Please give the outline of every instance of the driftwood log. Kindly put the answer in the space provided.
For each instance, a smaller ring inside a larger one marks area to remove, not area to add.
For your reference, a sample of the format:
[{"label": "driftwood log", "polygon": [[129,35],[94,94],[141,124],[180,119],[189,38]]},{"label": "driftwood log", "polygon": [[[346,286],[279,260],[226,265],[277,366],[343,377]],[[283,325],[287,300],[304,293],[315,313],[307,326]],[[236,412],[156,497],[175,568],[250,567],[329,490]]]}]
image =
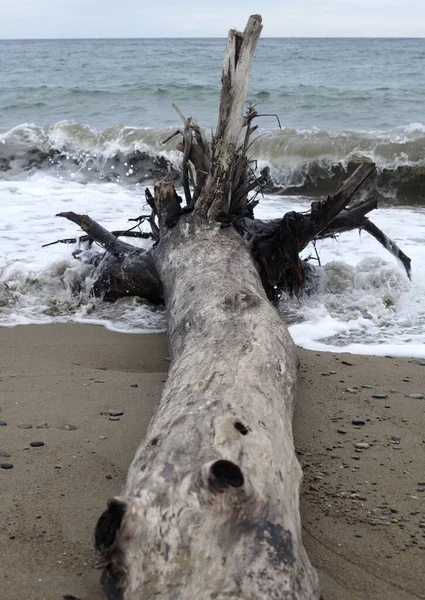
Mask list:
[{"label": "driftwood log", "polygon": [[291,213],[269,223],[254,219],[256,200],[248,195],[267,183],[256,175],[249,159],[250,136],[255,130],[256,107],[251,105],[243,116],[247,84],[255,49],[262,28],[260,15],[251,16],[244,32],[230,31],[224,60],[218,125],[211,143],[193,120],[179,113],[183,121],[179,146],[182,152],[184,203],[170,182],[157,183],[153,194],[147,193],[154,246],[145,252],[121,240],[84,215],[60,213],[81,226],[88,236],[107,249],[99,261],[95,292],[113,297],[132,293],[166,305],[171,366],[158,409],[131,465],[122,495],[112,499],[97,523],[94,541],[103,565],[102,584],[108,600],[193,600],[266,599],[317,600],[320,596],[318,579],[302,545],[299,500],[302,472],[294,451],[292,421],[297,375],[296,349],[274,305],[283,290],[300,294],[308,270],[298,255],[310,241],[356,228],[367,230],[401,260],[410,273],[410,260],[365,215],[377,206],[374,199],[351,201],[365,180],[374,172],[374,165],[362,164],[335,194],[322,203],[314,203],[307,214]]}]

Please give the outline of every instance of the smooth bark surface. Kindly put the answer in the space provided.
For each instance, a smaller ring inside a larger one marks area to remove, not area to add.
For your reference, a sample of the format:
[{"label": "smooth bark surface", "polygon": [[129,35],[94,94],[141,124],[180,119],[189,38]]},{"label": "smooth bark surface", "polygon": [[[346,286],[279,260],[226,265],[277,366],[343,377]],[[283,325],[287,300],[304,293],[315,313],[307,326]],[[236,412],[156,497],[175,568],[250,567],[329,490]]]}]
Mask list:
[{"label": "smooth bark surface", "polygon": [[103,521],[118,524],[107,567],[111,583],[123,591],[123,600],[160,598],[198,599],[319,599],[318,580],[302,546],[298,499],[302,473],[295,455],[292,436],[292,419],[296,379],[296,353],[291,339],[275,308],[268,301],[246,245],[232,230],[193,221],[186,217],[161,242],[157,257],[157,267],[163,282],[168,313],[168,331],[172,363],[159,408],[130,468],[123,496],[113,502]]},{"label": "smooth bark surface", "polygon": [[[172,184],[156,184],[153,204],[159,223],[160,238],[152,254],[163,289],[166,307],[171,366],[158,410],[129,470],[122,496],[111,501],[96,528],[96,546],[104,559],[104,590],[109,599],[136,600],[162,598],[171,600],[278,599],[318,600],[319,582],[302,545],[298,494],[303,473],[295,455],[292,433],[292,421],[297,373],[295,348],[286,327],[268,299],[247,242],[230,226],[232,195],[241,191],[232,187],[234,172],[245,173],[250,165],[240,169],[245,155],[236,147],[243,127],[250,123],[241,117],[249,73],[261,25],[261,16],[250,17],[244,33],[230,32],[223,68],[220,113],[208,177],[194,207],[190,190],[185,189],[187,208],[185,215]],[[191,122],[185,120],[184,151],[187,162],[194,151]],[[227,214],[225,228],[216,219],[222,212]],[[183,171],[187,185],[190,170],[186,164]]]}]

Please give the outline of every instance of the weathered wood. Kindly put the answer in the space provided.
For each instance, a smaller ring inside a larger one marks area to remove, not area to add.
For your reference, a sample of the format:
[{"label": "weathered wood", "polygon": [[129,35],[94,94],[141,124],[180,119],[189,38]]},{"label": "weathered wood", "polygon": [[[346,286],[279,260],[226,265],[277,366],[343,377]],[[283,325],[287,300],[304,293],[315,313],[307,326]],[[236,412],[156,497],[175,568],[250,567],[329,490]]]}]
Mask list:
[{"label": "weathered wood", "polygon": [[[349,203],[355,194],[376,168],[374,164],[364,163],[345,181],[335,195],[328,197],[325,201],[312,203],[310,212],[302,214],[295,212],[286,213],[282,219],[278,221],[276,229],[270,229],[266,235],[254,237],[253,252],[260,266],[262,282],[270,300],[276,303],[283,289],[292,293],[299,294],[304,286],[304,271],[299,254],[311,241],[318,237],[324,236],[328,229],[332,231],[333,222],[341,212]],[[359,216],[357,211],[354,216]]]},{"label": "weathered wood", "polygon": [[394,256],[402,263],[406,271],[407,276],[411,279],[411,259],[398,247],[396,243],[392,240],[373,223],[369,219],[365,219],[365,220],[361,227],[371,235],[384,247]]},{"label": "weathered wood", "polygon": [[222,79],[222,88],[220,100],[218,123],[214,139],[210,171],[202,194],[198,204],[198,210],[213,219],[221,212],[228,212],[230,201],[233,169],[235,165],[235,155],[242,128],[248,122],[244,119],[243,112],[249,76],[257,42],[262,30],[262,20],[260,15],[254,15],[250,17],[243,33],[233,30],[229,32],[226,51],[223,62]]},{"label": "weathered wood", "polygon": [[364,216],[377,205],[373,198],[346,208],[351,199],[374,169],[374,165],[361,165],[334,196],[321,203],[313,203],[309,214],[288,213],[281,219],[266,223],[253,219],[254,199],[248,200],[248,192],[263,185],[252,170],[247,154],[256,111],[252,105],[243,113],[248,77],[257,41],[261,31],[261,17],[253,15],[243,33],[230,31],[224,62],[218,126],[210,146],[201,129],[175,106],[185,125],[182,134],[184,204],[171,183],[156,183],[154,196],[147,190],[146,199],[151,209],[150,222],[155,245],[147,253],[123,242],[85,215],[60,213],[80,226],[107,250],[99,268],[99,287],[112,298],[123,290],[166,304],[171,366],[163,394],[147,435],[135,454],[122,495],[111,500],[96,526],[95,543],[104,567],[102,582],[108,600],[258,600],[317,600],[320,594],[317,576],[303,548],[299,510],[299,491],[302,473],[294,451],[292,421],[297,373],[296,351],[287,330],[269,299],[276,300],[280,286],[296,293],[304,284],[304,270],[298,254],[312,240],[357,227],[367,230],[403,261],[402,252]]},{"label": "weathered wood", "polygon": [[250,18],[244,33],[230,32],[225,61],[219,125],[215,141],[210,173],[193,212],[183,215],[172,184],[156,184],[154,202],[161,235],[152,255],[164,290],[171,361],[170,371],[158,409],[132,463],[122,495],[112,500],[96,526],[96,547],[104,558],[104,590],[109,599],[148,600],[155,598],[189,600],[259,599],[318,600],[319,594],[318,580],[302,545],[299,506],[299,490],[302,474],[295,452],[292,435],[292,420],[297,372],[295,347],[282,320],[267,298],[248,246],[232,226],[222,228],[215,218],[227,206],[232,174],[238,161],[237,144],[243,123],[242,110],[249,70],[261,26],[260,16]]},{"label": "weathered wood", "polygon": [[57,215],[78,224],[88,235],[92,239],[104,247],[107,252],[101,256],[97,256],[91,261],[96,264],[97,270],[94,274],[93,294],[99,296],[110,302],[124,296],[137,296],[143,298],[156,305],[163,303],[163,296],[162,285],[156,270],[151,251],[146,251],[127,244],[86,215],[82,215],[72,212],[64,212]]},{"label": "weathered wood", "polygon": [[[296,356],[292,341],[277,312],[268,301],[246,245],[234,231],[205,223],[192,224],[190,216],[184,218],[161,240],[156,258],[169,310],[167,327],[172,363],[160,404],[145,440],[140,447],[131,466],[122,496],[112,502],[97,531],[98,544],[106,556],[109,584],[123,590],[123,599],[177,598],[182,599],[314,599],[319,597],[317,578],[302,547],[298,500],[302,473],[294,451],[292,436],[292,417],[296,378]],[[118,530],[109,547],[103,548],[104,530]]]}]

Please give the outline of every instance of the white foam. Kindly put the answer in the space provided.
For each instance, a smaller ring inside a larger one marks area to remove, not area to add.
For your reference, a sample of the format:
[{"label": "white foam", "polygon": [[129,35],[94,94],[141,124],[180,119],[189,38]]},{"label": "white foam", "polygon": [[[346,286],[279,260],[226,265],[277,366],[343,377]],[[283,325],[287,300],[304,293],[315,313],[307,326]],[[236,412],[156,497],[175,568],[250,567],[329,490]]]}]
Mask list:
[{"label": "white foam", "polygon": [[[66,181],[39,173],[23,181],[0,181],[2,212],[0,224],[0,324],[6,326],[21,324],[66,321],[100,323],[112,329],[130,332],[156,331],[165,329],[164,313],[134,299],[124,299],[114,304],[103,304],[86,293],[93,278],[92,267],[80,263],[71,256],[74,247],[60,244],[42,249],[42,245],[56,239],[79,236],[78,228],[67,220],[54,217],[56,213],[70,210],[88,214],[109,229],[123,229],[128,226],[127,218],[143,213],[144,197],[137,187],[125,187],[114,183]],[[323,265],[317,293],[299,300],[289,299],[280,307],[290,324],[290,330],[297,344],[312,349],[412,356],[424,356],[425,347],[425,209],[390,208],[374,211],[372,218],[412,259],[413,278],[411,283],[393,257],[365,232],[360,237],[357,232],[345,233],[336,240],[325,240],[317,245]],[[292,210],[308,210],[309,200],[298,197],[267,196],[259,206],[258,217],[274,218]],[[72,293],[73,285],[77,279],[84,282],[76,295]],[[309,247],[304,254],[314,253]]]}]

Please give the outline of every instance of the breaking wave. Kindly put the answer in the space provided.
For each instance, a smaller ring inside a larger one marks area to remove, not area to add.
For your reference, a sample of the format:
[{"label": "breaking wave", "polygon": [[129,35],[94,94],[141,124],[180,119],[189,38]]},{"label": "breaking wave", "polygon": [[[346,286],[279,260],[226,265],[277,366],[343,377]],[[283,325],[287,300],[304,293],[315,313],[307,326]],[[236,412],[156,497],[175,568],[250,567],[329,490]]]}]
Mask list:
[{"label": "breaking wave", "polygon": [[[371,185],[390,204],[425,204],[425,125],[417,122],[385,132],[375,131],[359,132],[312,129],[304,130],[286,128],[281,130],[259,130],[251,151],[259,170],[267,167],[276,190],[280,193],[318,195],[329,193],[363,161],[375,162],[378,174]],[[100,132],[87,125],[71,121],[62,121],[52,125],[39,126],[32,124],[20,125],[0,135],[0,178],[25,177],[34,170],[46,169],[60,177],[69,177],[80,181],[101,180],[138,184],[167,176],[179,178],[181,154],[175,149],[176,139],[163,143],[175,130],[168,128],[156,129],[114,125]]]}]

